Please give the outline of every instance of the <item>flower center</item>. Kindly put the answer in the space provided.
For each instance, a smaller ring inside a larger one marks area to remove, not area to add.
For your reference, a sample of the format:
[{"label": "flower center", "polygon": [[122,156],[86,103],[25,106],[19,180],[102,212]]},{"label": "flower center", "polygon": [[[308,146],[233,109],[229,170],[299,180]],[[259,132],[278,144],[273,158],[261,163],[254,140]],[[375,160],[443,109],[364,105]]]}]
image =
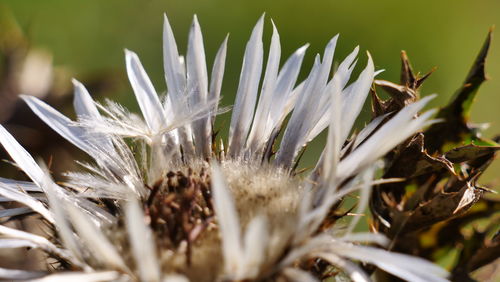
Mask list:
[{"label": "flower center", "polygon": [[[150,195],[143,202],[144,211],[153,233],[160,263],[164,272],[170,272],[174,271],[182,273],[194,281],[211,281],[220,276],[223,263],[217,218],[214,213],[209,164],[195,164],[177,171],[170,171],[149,187]],[[248,223],[256,216],[263,215],[267,218],[270,235],[269,239],[272,252],[268,254],[270,264],[282,255],[287,241],[292,233],[300,191],[299,180],[291,176],[286,172],[270,166],[266,167],[244,164],[234,161],[227,161],[220,164],[236,206],[241,227],[244,231]],[[122,250],[126,250],[127,246],[122,246]]]}]

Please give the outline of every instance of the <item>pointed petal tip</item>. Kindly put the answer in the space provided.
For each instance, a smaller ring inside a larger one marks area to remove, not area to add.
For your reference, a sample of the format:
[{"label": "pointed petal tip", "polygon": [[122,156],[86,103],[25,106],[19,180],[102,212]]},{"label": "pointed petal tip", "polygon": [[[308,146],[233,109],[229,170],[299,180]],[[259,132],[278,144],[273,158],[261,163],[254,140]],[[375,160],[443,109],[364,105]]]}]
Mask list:
[{"label": "pointed petal tip", "polygon": [[437,98],[437,94],[435,93],[428,95],[421,99],[421,100],[425,100],[426,102],[424,103],[426,103],[431,100],[435,98],[436,96]]},{"label": "pointed petal tip", "polygon": [[370,52],[367,50],[366,53],[370,61],[372,61],[372,57]]},{"label": "pointed petal tip", "polygon": [[198,18],[196,14],[194,14],[193,17],[192,25],[197,28],[199,28],[199,22]]},{"label": "pointed petal tip", "polygon": [[32,96],[31,95],[23,94],[19,94],[18,97],[19,97],[26,102],[29,98],[30,100]]},{"label": "pointed petal tip", "polygon": [[271,22],[273,29],[273,34],[276,33],[278,33],[277,28],[273,19],[271,17]]},{"label": "pointed petal tip", "polygon": [[370,52],[368,50],[366,51],[368,58],[367,67],[370,67],[370,69],[373,69],[372,71],[374,72],[374,65],[373,59]]},{"label": "pointed petal tip", "polygon": [[127,56],[135,54],[134,52],[126,48],[124,48],[124,52]]},{"label": "pointed petal tip", "polygon": [[258,20],[254,28],[254,30],[258,27],[260,28],[258,29],[263,29],[263,27],[265,16],[265,11]]},{"label": "pointed petal tip", "polygon": [[301,54],[305,53],[308,48],[309,48],[310,44],[308,43],[305,44],[298,49],[297,50],[296,52],[299,54]]},{"label": "pointed petal tip", "polygon": [[385,69],[381,69],[376,71],[375,70],[374,77],[375,77],[382,73],[386,71]]}]

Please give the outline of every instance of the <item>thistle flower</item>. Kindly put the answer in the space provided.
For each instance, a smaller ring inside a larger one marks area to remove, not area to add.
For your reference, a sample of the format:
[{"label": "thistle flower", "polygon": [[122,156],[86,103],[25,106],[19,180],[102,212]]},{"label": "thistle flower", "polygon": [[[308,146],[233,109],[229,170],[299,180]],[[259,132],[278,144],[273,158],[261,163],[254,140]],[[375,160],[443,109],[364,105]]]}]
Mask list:
[{"label": "thistle flower", "polygon": [[[19,202],[27,207],[1,210],[0,217],[37,212],[53,230],[53,235],[48,238],[0,225],[0,248],[28,247],[41,249],[60,264],[52,271],[42,272],[0,269],[0,276],[10,279],[69,279],[83,281],[243,281],[266,280],[289,281],[317,281],[313,269],[322,263],[339,269],[355,281],[370,281],[369,276],[357,262],[368,263],[403,279],[414,281],[445,281],[446,271],[422,259],[390,252],[367,244],[387,246],[388,240],[379,234],[353,233],[358,217],[345,228],[333,225],[332,212],[343,197],[355,191],[362,192],[358,212],[367,207],[370,186],[398,179],[373,179],[379,165],[377,161],[394,147],[430,123],[433,110],[417,115],[432,96],[406,106],[398,112],[376,118],[357,134],[349,135],[367,96],[376,73],[371,56],[357,80],[347,85],[357,60],[358,47],[343,60],[329,80],[337,37],[333,37],[326,46],[323,56],[317,55],[307,78],[297,84],[298,74],[308,45],[299,48],[280,68],[280,39],[274,23],[268,59],[259,92],[263,63],[263,17],[256,23],[246,48],[227,141],[215,142],[213,127],[215,116],[224,110],[218,108],[226,55],[227,37],[217,53],[209,82],[201,31],[196,16],[190,30],[186,58],[180,56],[169,22],[165,15],[163,36],[164,68],[168,92],[165,97],[159,97],[136,54],[125,50],[127,73],[143,118],[110,101],[104,105],[94,102],[84,86],[75,80],[74,104],[77,120],[73,121],[35,97],[21,96],[31,109],[56,132],[93,158],[94,163],[80,163],[84,172],[68,172],[65,183],[55,184],[41,161],[37,163],[4,128],[0,126],[0,141],[19,168],[25,172],[32,182],[0,179],[1,200]],[[314,170],[305,176],[294,171],[299,152],[325,128],[328,132],[327,142]],[[283,136],[276,152],[272,148],[283,130]]]}]

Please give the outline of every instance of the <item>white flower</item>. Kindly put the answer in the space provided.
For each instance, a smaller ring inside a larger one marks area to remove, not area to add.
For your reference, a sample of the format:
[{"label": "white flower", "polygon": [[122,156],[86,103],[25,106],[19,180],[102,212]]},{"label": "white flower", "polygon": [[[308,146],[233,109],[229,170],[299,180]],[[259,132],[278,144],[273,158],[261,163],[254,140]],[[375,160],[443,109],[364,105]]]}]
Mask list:
[{"label": "white flower", "polygon": [[[370,278],[355,261],[370,263],[403,279],[414,281],[445,281],[446,271],[421,259],[360,244],[365,243],[388,244],[387,239],[379,234],[352,233],[356,220],[342,232],[329,226],[327,217],[333,206],[344,196],[361,189],[360,212],[366,208],[370,186],[395,179],[373,180],[378,159],[423,127],[433,122],[430,118],[434,111],[416,115],[431,98],[427,97],[406,107],[396,114],[375,119],[356,135],[349,137],[353,125],[362,108],[376,73],[370,55],[366,66],[357,79],[347,86],[358,52],[358,47],[344,59],[329,81],[337,36],[328,43],[322,58],[318,54],[306,80],[296,83],[307,45],[300,48],[280,67],[280,39],[274,24],[270,50],[260,89],[263,55],[262,37],[264,18],[259,19],[247,44],[226,147],[223,141],[212,143],[214,117],[223,110],[218,108],[226,55],[227,37],[223,42],[216,56],[209,81],[201,31],[196,16],[191,27],[186,58],[180,57],[168,19],[165,15],[164,35],[164,66],[168,95],[159,97],[135,53],[125,50],[127,73],[144,118],[128,112],[121,105],[109,102],[105,106],[95,103],[83,85],[74,80],[76,121],[71,120],[35,97],[21,96],[31,109],[54,130],[94,159],[94,164],[81,163],[85,172],[69,172],[63,186],[56,184],[44,168],[31,157],[4,128],[0,126],[0,141],[15,162],[34,183],[0,178],[1,201],[16,201],[27,207],[1,210],[0,218],[36,212],[52,225],[57,235],[49,239],[0,225],[0,248],[32,247],[41,249],[64,264],[51,273],[0,269],[0,278],[23,279],[44,276],[39,280],[106,281],[110,280],[183,281],[256,280],[285,278],[291,281],[316,281],[304,262],[320,259],[340,268],[355,281],[366,281]],[[308,177],[294,176],[294,167],[299,150],[328,127],[328,140],[317,166]],[[274,157],[273,146],[283,129],[283,138]]]}]

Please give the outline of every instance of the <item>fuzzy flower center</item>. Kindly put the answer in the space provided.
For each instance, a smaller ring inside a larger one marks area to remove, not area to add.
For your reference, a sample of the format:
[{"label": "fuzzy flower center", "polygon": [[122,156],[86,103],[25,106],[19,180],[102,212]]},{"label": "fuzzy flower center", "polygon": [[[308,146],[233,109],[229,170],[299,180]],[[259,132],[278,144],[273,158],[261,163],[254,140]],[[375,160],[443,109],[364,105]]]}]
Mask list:
[{"label": "fuzzy flower center", "polygon": [[[150,192],[148,196],[142,203],[145,219],[152,231],[161,267],[170,270],[174,269],[188,277],[193,281],[213,281],[223,273],[223,257],[217,217],[215,216],[209,164],[204,163],[184,167],[176,171],[169,171],[151,185],[146,185]],[[234,161],[225,161],[221,167],[235,202],[243,231],[254,216],[266,216],[269,224],[270,241],[275,247],[268,261],[276,260],[283,254],[286,243],[292,234],[293,224],[296,220],[297,210],[301,188],[300,179],[282,170],[272,166],[266,167],[244,164]],[[133,265],[133,258],[127,238],[124,224],[110,226],[107,232],[123,255]],[[120,223],[125,220],[120,218]]]}]

